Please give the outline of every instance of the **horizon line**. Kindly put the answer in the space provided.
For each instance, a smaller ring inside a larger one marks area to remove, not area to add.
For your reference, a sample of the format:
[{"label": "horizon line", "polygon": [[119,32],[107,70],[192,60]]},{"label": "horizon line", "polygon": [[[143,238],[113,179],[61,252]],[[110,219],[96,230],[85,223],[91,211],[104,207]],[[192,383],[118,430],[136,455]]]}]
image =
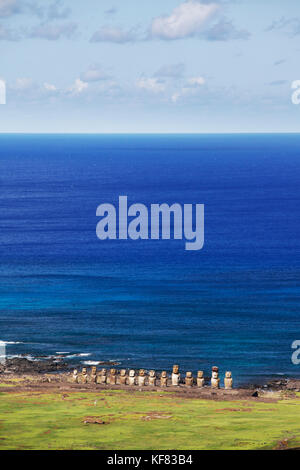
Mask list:
[{"label": "horizon line", "polygon": [[33,132],[13,131],[1,132],[0,130],[0,135],[175,135],[215,135],[253,135],[281,135],[300,134],[300,130],[298,131],[264,131],[266,132],[259,131],[223,132],[54,132]]}]

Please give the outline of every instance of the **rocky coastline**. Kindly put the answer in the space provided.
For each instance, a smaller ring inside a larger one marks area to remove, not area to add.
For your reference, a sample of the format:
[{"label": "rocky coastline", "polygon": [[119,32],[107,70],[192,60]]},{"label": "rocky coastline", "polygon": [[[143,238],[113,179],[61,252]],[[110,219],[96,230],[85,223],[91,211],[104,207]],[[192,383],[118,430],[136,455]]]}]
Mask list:
[{"label": "rocky coastline", "polygon": [[[34,376],[49,376],[53,375],[53,379],[58,374],[67,380],[71,377],[74,368],[74,364],[71,365],[63,359],[64,357],[53,356],[53,358],[45,358],[41,357],[31,360],[26,357],[18,357],[7,359],[4,363],[0,364],[0,376],[3,379],[13,376],[20,377],[27,375]],[[262,393],[270,391],[277,392],[300,392],[300,379],[293,379],[283,378],[276,380],[269,380],[264,384],[247,384],[233,390],[246,391],[255,397]],[[99,365],[111,367],[118,364],[111,362],[99,362]],[[209,377],[204,378],[208,384],[209,381]],[[182,386],[184,383],[183,378],[180,382]],[[82,365],[78,365],[78,369],[82,368]]]}]

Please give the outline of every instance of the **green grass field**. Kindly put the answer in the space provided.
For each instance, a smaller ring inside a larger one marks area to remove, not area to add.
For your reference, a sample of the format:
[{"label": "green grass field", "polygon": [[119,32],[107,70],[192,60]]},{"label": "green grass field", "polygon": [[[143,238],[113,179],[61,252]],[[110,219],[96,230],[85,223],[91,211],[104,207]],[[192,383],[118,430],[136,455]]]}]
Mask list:
[{"label": "green grass field", "polygon": [[[68,395],[60,393],[34,393],[0,392],[0,449],[57,449],[156,450],[236,449],[274,449],[281,440],[285,446],[294,447],[300,446],[300,398],[281,400],[275,403],[267,403],[250,401],[231,401],[221,402],[182,398],[167,392],[130,392],[105,390],[94,393],[73,392]],[[84,424],[86,417],[94,417],[102,419],[106,424]]]}]

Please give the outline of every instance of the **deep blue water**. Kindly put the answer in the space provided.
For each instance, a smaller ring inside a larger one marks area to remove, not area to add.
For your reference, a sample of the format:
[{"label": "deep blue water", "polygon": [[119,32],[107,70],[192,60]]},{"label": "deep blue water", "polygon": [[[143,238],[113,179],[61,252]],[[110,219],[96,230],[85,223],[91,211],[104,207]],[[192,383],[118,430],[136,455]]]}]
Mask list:
[{"label": "deep blue water", "polygon": [[[123,366],[168,369],[177,362],[183,370],[204,370],[208,374],[212,365],[219,365],[221,373],[232,370],[237,383],[259,380],[278,374],[300,376],[300,367],[291,363],[291,343],[300,338],[299,302],[300,268],[300,135],[117,136],[50,135],[0,135],[0,340],[22,343],[7,345],[7,354],[51,354],[62,352],[91,354],[72,361],[118,360]],[[119,195],[127,195],[130,203],[205,203],[205,247],[199,252],[185,251],[183,241],[99,241],[96,236],[96,207],[102,203],[117,203]]]}]

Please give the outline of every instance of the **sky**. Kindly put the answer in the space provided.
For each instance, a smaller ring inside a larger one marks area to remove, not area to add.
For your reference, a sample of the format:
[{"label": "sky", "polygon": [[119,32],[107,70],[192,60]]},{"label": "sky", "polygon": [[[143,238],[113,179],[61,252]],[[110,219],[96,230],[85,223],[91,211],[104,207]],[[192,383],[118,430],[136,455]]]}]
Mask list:
[{"label": "sky", "polygon": [[300,0],[53,0],[0,0],[0,77],[6,84],[6,104],[0,104],[0,132],[63,133],[183,133],[285,132],[300,132],[300,106],[292,103],[292,83],[300,78]]}]

